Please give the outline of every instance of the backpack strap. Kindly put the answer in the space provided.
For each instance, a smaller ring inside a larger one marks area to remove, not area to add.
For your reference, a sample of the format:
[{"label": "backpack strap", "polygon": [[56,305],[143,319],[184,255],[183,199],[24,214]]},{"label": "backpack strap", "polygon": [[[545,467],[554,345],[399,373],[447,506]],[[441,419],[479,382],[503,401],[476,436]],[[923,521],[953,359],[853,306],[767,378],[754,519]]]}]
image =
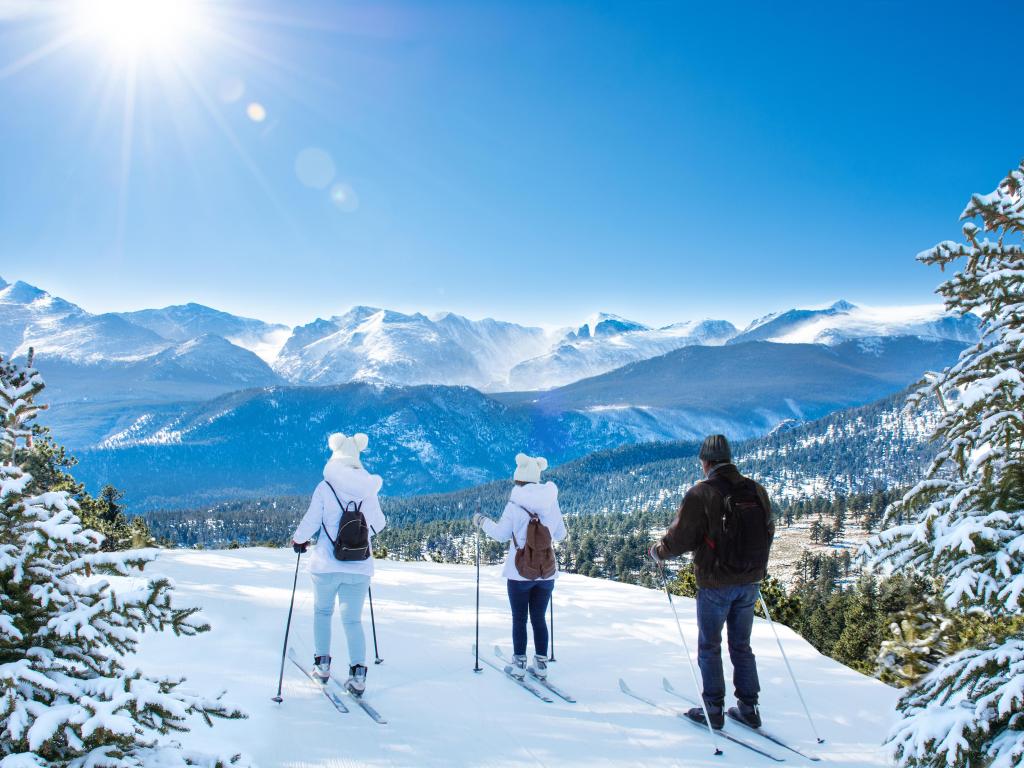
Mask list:
[{"label": "backpack strap", "polygon": [[[707,478],[702,481],[705,484],[721,497],[724,505],[725,499],[729,496],[728,492],[733,486],[727,479],[717,478]],[[707,547],[713,551],[717,550],[716,543],[710,536],[712,527],[710,513],[705,503],[704,511],[708,526],[708,531],[704,537],[704,542]]]},{"label": "backpack strap", "polygon": [[[540,516],[517,502],[511,501],[509,503],[513,504],[527,513],[531,521],[535,520],[540,521]],[[516,549],[520,549],[513,530],[512,535],[513,543]]]}]

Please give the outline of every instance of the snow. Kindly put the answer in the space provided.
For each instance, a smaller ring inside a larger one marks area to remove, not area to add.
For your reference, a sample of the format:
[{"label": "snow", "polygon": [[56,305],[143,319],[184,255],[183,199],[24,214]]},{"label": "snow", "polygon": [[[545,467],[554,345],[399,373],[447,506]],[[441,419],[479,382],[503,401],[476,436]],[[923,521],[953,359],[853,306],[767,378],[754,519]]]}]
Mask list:
[{"label": "snow", "polygon": [[[185,687],[209,692],[227,688],[229,700],[248,711],[248,720],[218,722],[212,730],[197,722],[192,732],[177,737],[187,749],[221,753],[243,752],[261,766],[536,766],[607,766],[618,765],[755,766],[769,763],[739,747],[724,745],[725,757],[713,757],[707,736],[673,717],[625,697],[616,686],[621,675],[634,690],[671,706],[684,705],[661,690],[662,675],[688,695],[692,685],[667,601],[660,591],[564,574],[555,590],[555,663],[551,665],[552,678],[575,695],[580,703],[540,703],[489,668],[473,674],[474,568],[464,566],[380,561],[372,592],[383,665],[370,667],[368,698],[390,722],[380,727],[355,708],[349,715],[339,715],[290,662],[285,671],[283,705],[273,704],[295,557],[290,550],[252,549],[224,551],[169,551],[147,569],[174,579],[177,600],[202,606],[201,617],[213,630],[183,643],[170,636],[146,633],[138,658],[149,674],[186,675]],[[826,744],[815,746],[768,625],[757,619],[752,637],[761,675],[763,713],[771,730],[833,763],[854,767],[888,764],[879,744],[894,722],[896,691],[822,656],[786,628],[778,628]],[[481,570],[481,646],[488,654],[496,642],[509,649],[508,604],[497,566]],[[290,640],[304,660],[311,652],[311,586],[303,558]],[[694,602],[676,600],[685,630],[695,646]],[[345,664],[340,624],[335,618],[333,643],[337,666]]]},{"label": "snow", "polygon": [[855,306],[845,302],[838,302],[830,308],[838,311],[831,313],[823,312],[804,321],[782,328],[780,334],[764,339],[780,343],[819,343],[834,344],[854,338],[909,335],[931,338],[951,338],[955,340],[972,341],[976,339],[943,329],[941,322],[950,317],[942,304],[898,306]]}]

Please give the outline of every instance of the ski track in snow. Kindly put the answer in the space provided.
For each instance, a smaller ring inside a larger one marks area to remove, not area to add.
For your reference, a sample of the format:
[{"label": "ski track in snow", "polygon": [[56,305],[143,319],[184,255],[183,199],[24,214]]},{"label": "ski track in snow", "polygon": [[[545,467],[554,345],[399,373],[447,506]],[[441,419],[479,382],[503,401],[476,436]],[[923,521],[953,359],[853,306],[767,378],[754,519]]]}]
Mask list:
[{"label": "ski track in snow", "polygon": [[[679,709],[678,704],[660,688],[664,675],[682,692],[692,695],[692,682],[664,592],[574,575],[561,575],[555,590],[555,661],[550,667],[552,680],[578,698],[578,704],[540,702],[489,668],[473,673],[475,568],[466,566],[378,561],[373,593],[382,665],[374,666],[368,608],[365,613],[369,668],[367,698],[390,723],[381,727],[353,706],[348,715],[340,715],[291,664],[286,664],[282,704],[273,704],[295,558],[291,551],[255,548],[228,551],[167,551],[146,571],[172,577],[180,602],[200,605],[213,631],[192,639],[150,634],[143,638],[137,663],[149,674],[186,675],[186,688],[211,694],[227,688],[227,699],[249,712],[247,721],[217,721],[212,729],[199,722],[178,739],[191,748],[247,753],[262,767],[337,768],[344,766],[759,766],[772,763],[735,746],[723,745],[724,757],[714,757],[708,737],[669,715],[627,698],[617,688],[620,675],[637,692]],[[768,625],[758,618],[752,637],[762,683],[762,709],[767,727],[793,745],[823,756],[823,763],[853,767],[887,765],[879,743],[895,719],[896,691],[827,659],[785,627],[779,630],[826,745],[816,746]],[[510,622],[505,583],[497,566],[482,568],[480,647],[487,654],[497,643],[510,653]],[[310,577],[303,557],[290,642],[303,660],[312,656],[312,602]],[[692,650],[696,649],[695,605],[679,597],[677,604]],[[344,637],[336,614],[332,639],[335,665],[346,665]],[[789,765],[811,764],[793,755]],[[732,677],[726,652],[726,678]]]}]

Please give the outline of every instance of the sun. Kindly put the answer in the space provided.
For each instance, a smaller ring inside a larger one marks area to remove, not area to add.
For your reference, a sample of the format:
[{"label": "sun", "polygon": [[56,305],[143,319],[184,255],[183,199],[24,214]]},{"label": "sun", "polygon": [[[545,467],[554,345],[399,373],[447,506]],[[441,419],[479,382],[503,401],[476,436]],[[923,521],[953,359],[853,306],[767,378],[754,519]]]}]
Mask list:
[{"label": "sun", "polygon": [[133,60],[145,57],[157,58],[178,57],[187,52],[203,34],[205,27],[203,10],[199,0],[79,0],[75,7],[75,26],[80,34],[95,41],[117,58]]}]

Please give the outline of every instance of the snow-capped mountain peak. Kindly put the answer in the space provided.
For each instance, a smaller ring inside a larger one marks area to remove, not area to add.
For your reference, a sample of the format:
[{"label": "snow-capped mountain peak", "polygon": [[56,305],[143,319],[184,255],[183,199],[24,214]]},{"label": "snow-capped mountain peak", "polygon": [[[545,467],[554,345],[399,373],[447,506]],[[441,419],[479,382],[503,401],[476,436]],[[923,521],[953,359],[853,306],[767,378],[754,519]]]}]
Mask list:
[{"label": "snow-capped mountain peak", "polygon": [[648,326],[610,313],[600,312],[591,315],[574,331],[569,334],[569,338],[578,339],[583,339],[614,336],[625,333],[651,330]]},{"label": "snow-capped mountain peak", "polygon": [[292,331],[287,326],[267,323],[257,319],[237,316],[196,303],[120,313],[120,316],[132,323],[152,331],[170,342],[182,342],[208,334],[214,334],[256,354],[268,363],[274,360]]},{"label": "snow-capped mountain peak", "polygon": [[353,381],[371,381],[407,385],[434,383],[467,385],[482,389],[506,388],[508,373],[516,363],[541,353],[550,346],[544,330],[487,319],[476,321],[451,313],[440,313],[430,317],[418,312],[412,314],[358,305],[344,314],[295,328],[273,366],[279,373],[295,383],[338,384]]},{"label": "snow-capped mountain peak", "polygon": [[927,339],[943,339],[971,343],[978,338],[979,319],[972,315],[959,317],[948,314],[942,305],[868,307],[841,300],[823,309],[795,309],[766,316],[755,321],[729,342],[734,344],[750,341],[770,341],[778,343],[817,343],[833,345],[853,339],[876,337],[911,336]]}]

